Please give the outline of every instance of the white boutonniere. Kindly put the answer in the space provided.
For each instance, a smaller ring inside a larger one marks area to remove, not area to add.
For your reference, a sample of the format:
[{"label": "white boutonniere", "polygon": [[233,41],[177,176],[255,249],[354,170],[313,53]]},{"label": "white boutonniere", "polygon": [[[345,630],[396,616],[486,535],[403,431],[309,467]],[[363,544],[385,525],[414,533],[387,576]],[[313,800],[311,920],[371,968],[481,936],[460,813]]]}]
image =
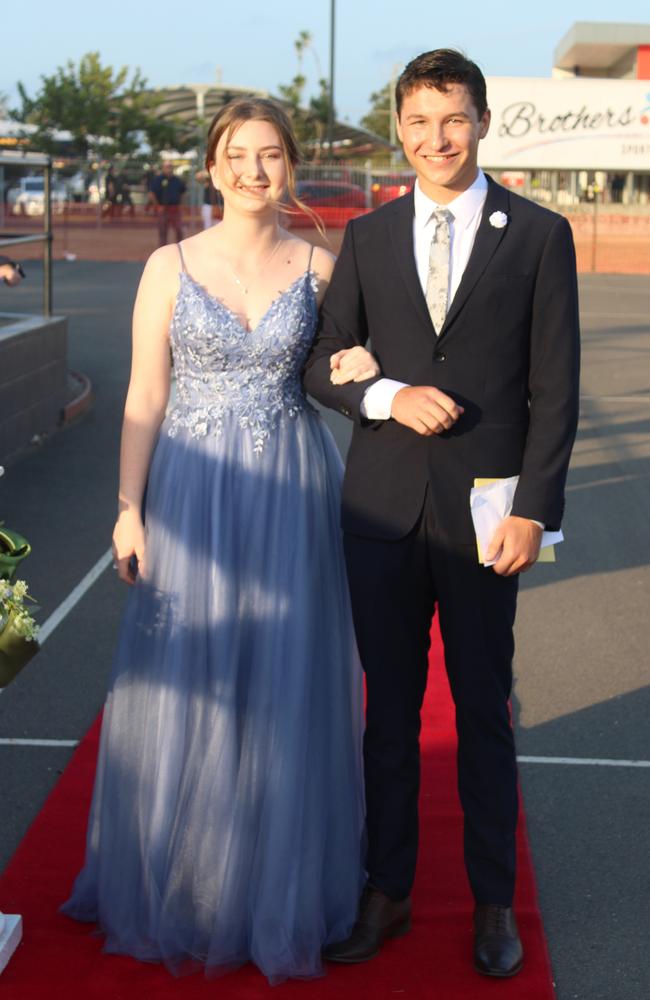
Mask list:
[{"label": "white boutonniere", "polygon": [[508,217],[505,212],[495,211],[489,217],[489,222],[492,227],[499,229],[504,228],[508,223]]}]

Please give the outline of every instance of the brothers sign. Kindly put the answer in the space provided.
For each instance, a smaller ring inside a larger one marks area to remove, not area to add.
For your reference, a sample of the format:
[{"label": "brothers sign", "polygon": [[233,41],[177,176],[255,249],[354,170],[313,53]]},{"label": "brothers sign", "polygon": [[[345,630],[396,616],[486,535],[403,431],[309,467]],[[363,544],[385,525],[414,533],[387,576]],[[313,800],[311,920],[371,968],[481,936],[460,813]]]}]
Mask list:
[{"label": "brothers sign", "polygon": [[578,78],[552,79],[490,77],[488,81],[488,99],[492,114],[490,131],[480,145],[480,161],[483,166],[504,169],[547,168],[552,169],[590,169],[628,171],[650,171],[650,81]]}]

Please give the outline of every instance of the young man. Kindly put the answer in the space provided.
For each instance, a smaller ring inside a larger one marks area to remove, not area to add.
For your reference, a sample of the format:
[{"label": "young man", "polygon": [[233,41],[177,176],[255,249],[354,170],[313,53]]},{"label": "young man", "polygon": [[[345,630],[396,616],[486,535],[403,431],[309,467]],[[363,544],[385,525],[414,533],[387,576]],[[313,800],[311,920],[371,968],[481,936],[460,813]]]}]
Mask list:
[{"label": "young man", "polygon": [[[558,528],[563,514],[565,477],[577,424],[579,339],[575,257],[570,229],[564,218],[508,192],[477,169],[478,147],[491,122],[480,68],[456,51],[442,49],[420,55],[407,66],[397,84],[398,134],[417,177],[414,191],[349,224],[324,306],[318,336],[304,374],[308,392],[355,421],[344,484],[342,518],[357,638],[367,679],[367,726],[364,745],[368,835],[368,880],[352,937],[325,950],[328,959],[343,962],[364,961],[376,955],[385,939],[410,929],[410,894],[417,857],[420,711],[426,683],[430,622],[437,604],[449,680],[456,707],[459,791],[464,813],[464,859],[474,899],[474,964],[479,973],[512,976],[522,965],[522,949],[513,912],[517,807],[516,757],[508,707],[512,680],[513,633],[518,575],[536,562],[543,527]],[[503,521],[490,546],[498,558],[491,569],[479,564],[468,499],[475,479],[520,476],[511,515]],[[369,340],[383,372],[374,382],[355,383],[355,351],[340,358],[339,353]]]}]

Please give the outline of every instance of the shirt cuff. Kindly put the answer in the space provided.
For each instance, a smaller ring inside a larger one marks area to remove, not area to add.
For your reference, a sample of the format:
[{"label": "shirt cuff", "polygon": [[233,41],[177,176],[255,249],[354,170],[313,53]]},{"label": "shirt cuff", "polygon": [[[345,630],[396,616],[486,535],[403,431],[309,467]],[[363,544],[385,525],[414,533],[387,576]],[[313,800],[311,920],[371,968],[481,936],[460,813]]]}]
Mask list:
[{"label": "shirt cuff", "polygon": [[537,525],[544,531],[545,529],[545,525],[541,522],[537,520],[533,519],[529,519],[531,522]]},{"label": "shirt cuff", "polygon": [[362,417],[369,420],[390,420],[393,399],[399,390],[408,386],[409,384],[387,378],[381,378],[367,389],[360,404],[360,412]]}]

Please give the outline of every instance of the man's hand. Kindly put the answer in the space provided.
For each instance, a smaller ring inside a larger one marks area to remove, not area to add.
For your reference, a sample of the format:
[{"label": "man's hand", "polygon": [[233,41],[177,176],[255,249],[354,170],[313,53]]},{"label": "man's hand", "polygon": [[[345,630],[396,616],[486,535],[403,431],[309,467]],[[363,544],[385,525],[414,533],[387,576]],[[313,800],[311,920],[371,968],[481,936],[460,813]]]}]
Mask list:
[{"label": "man's hand", "polygon": [[0,277],[4,280],[5,284],[12,286],[16,286],[20,283],[22,275],[18,267],[10,262],[5,264],[0,264]]},{"label": "man's hand", "polygon": [[330,381],[335,385],[343,385],[352,381],[359,382],[366,380],[380,374],[380,367],[373,355],[363,347],[358,346],[342,350],[337,352],[330,357]]},{"label": "man's hand", "polygon": [[511,576],[528,570],[535,562],[539,555],[542,532],[542,528],[532,520],[515,516],[509,516],[503,520],[497,529],[486,552],[486,560],[490,561],[498,556],[497,560],[492,568],[498,575]]},{"label": "man's hand", "polygon": [[456,422],[464,411],[453,399],[435,387],[425,386],[409,386],[399,390],[394,397],[390,415],[397,421],[424,436],[439,434],[451,428]]}]

